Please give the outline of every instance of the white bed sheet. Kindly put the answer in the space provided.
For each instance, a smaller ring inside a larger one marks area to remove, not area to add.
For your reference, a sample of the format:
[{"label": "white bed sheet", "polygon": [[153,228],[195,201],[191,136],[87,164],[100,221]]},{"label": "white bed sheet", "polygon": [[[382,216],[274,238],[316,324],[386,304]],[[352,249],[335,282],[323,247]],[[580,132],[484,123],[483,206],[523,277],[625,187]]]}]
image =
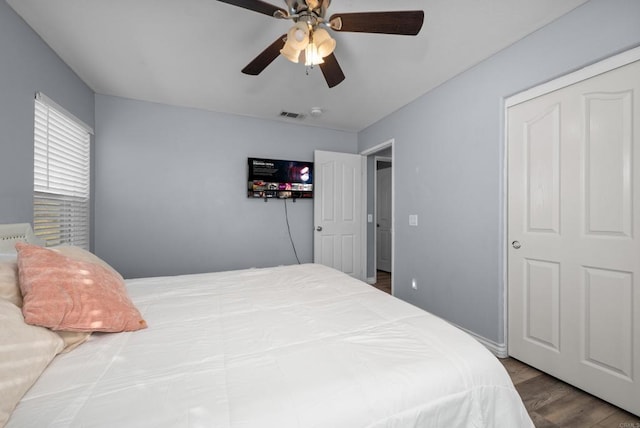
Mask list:
[{"label": "white bed sheet", "polygon": [[149,324],[149,329],[131,333],[94,334],[89,341],[72,352],[58,356],[17,406],[7,427],[172,427],[260,428],[315,427],[322,428],[395,427],[534,427],[511,381],[498,360],[469,335],[430,314],[334,270],[320,265],[304,265],[171,277],[128,280],[129,293]]}]

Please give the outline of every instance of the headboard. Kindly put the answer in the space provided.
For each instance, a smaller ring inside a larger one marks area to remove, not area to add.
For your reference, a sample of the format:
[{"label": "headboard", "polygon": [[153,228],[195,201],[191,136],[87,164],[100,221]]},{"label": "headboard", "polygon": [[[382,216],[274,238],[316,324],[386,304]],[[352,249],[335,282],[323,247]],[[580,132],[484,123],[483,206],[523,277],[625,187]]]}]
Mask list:
[{"label": "headboard", "polygon": [[29,223],[18,223],[16,224],[0,224],[0,253],[15,253],[15,243],[19,241],[26,242],[43,246],[45,245],[44,241],[34,235],[33,231]]}]

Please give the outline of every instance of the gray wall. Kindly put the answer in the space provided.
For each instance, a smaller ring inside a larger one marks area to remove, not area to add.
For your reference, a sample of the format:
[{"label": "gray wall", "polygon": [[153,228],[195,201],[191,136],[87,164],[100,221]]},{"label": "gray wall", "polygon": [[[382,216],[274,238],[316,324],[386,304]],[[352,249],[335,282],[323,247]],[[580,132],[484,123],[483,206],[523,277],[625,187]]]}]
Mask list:
[{"label": "gray wall", "polygon": [[[244,117],[96,95],[96,150],[95,253],[110,263],[126,277],[169,275],[297,263],[287,231],[283,201],[250,199],[246,196],[247,160],[249,156],[312,161],[314,149],[356,153],[357,134]],[[313,200],[298,200],[287,204],[292,235],[301,263],[313,260]]]},{"label": "gray wall", "polygon": [[[505,326],[503,322],[504,221],[503,100],[507,96],[640,44],[640,0],[593,0],[423,96],[359,134],[360,152],[395,137],[396,150],[394,155],[396,212],[395,227],[396,236],[394,289],[397,296],[444,318],[498,344],[503,344]],[[408,227],[408,214],[419,214],[419,227]],[[411,290],[411,278],[417,278],[418,290]]]},{"label": "gray wall", "polygon": [[0,1],[0,223],[32,222],[33,216],[32,194],[33,190],[33,144],[34,96],[36,91],[41,91],[89,125],[94,126],[94,100],[93,93],[56,55],[4,1]]}]

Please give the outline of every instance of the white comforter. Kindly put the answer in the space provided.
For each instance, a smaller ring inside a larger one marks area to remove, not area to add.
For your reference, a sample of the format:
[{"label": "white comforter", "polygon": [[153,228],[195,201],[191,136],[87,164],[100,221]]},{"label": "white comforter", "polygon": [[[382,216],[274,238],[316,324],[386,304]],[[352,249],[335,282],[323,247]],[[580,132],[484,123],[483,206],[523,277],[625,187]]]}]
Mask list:
[{"label": "white comforter", "polygon": [[7,427],[170,427],[263,428],[312,427],[325,428],[392,427],[530,427],[534,426],[501,363],[470,336],[436,317],[332,269],[317,264],[286,267],[131,280],[127,281],[131,296],[149,324],[149,329],[131,333],[93,335],[88,343],[71,352],[57,357],[19,404]]}]

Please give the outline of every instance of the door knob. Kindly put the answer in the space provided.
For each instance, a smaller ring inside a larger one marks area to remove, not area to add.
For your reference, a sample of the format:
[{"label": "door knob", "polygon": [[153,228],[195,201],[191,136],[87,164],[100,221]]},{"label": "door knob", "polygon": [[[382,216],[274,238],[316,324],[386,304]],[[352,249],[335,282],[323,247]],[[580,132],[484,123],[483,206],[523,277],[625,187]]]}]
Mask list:
[{"label": "door knob", "polygon": [[521,247],[521,246],[520,242],[516,240],[512,242],[512,247],[515,249],[520,249]]},{"label": "door knob", "polygon": [[317,226],[316,229],[319,233],[321,231],[323,230],[322,226]]}]

